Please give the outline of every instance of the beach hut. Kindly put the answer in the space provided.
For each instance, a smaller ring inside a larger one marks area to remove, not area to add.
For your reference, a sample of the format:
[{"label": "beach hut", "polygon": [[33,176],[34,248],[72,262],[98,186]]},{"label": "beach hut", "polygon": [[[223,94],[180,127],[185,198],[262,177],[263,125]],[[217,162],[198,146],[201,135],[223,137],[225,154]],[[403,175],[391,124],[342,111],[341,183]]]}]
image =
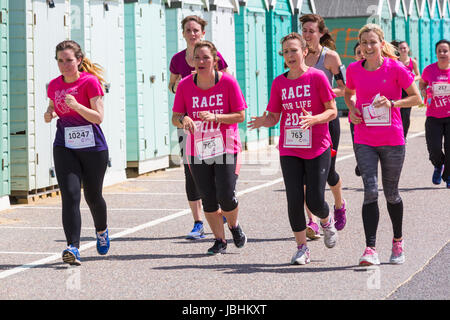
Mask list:
[{"label": "beach hut", "polygon": [[87,56],[94,62],[99,64],[104,68],[106,81],[104,98],[105,112],[104,120],[101,126],[107,140],[109,151],[109,160],[108,169],[106,173],[104,185],[109,185],[126,180],[126,134],[125,79],[124,24],[124,1],[114,0],[105,1],[101,0],[88,0],[88,11],[84,15],[84,25],[88,27],[88,32],[85,33],[86,49]]},{"label": "beach hut", "polygon": [[420,53],[418,63],[419,61],[419,70],[422,72],[425,67],[431,63],[431,41],[430,37],[431,31],[431,15],[429,3],[427,0],[418,0],[419,8],[419,51]]},{"label": "beach hut", "polygon": [[246,122],[253,116],[261,116],[266,109],[268,101],[267,76],[267,69],[266,22],[266,14],[270,4],[265,0],[246,0],[240,2],[239,13],[235,13],[236,64],[236,76],[247,103],[246,115],[245,122],[239,125],[241,140],[247,149],[253,149],[268,144],[268,128],[262,128],[255,130],[248,130]]},{"label": "beach hut", "polygon": [[[283,57],[279,54],[282,48],[280,41],[284,36],[292,32],[292,21],[294,13],[294,6],[292,0],[269,0],[269,9],[266,15],[266,19],[267,31],[266,35],[267,47],[268,77],[267,79],[268,83],[268,93],[270,93],[272,81],[279,75],[285,72]],[[279,136],[279,123],[274,127],[269,129],[270,138]]]},{"label": "beach hut", "polygon": [[449,1],[447,0],[440,0],[441,6],[442,17],[441,20],[441,39],[450,39],[450,12]]},{"label": "beach hut", "polygon": [[419,33],[419,23],[420,13],[419,6],[417,0],[405,0],[405,4],[408,12],[407,27],[406,26],[407,34],[406,32],[407,37],[407,41],[409,45],[411,53],[411,57],[415,59],[419,63],[420,52]]},{"label": "beach hut", "polygon": [[436,53],[435,49],[435,45],[440,39],[441,41],[442,32],[441,28],[442,12],[440,1],[436,0],[432,0],[429,2],[430,6],[430,10],[431,14],[430,19],[430,38],[431,64],[437,61]]},{"label": "beach hut", "polygon": [[[182,35],[181,22],[185,16],[196,15],[205,18],[203,14],[209,10],[209,2],[206,0],[191,0],[173,1],[166,0],[165,6],[166,32],[166,51],[167,79],[170,79],[170,72],[169,67],[171,59],[174,54],[186,48],[186,43]],[[168,90],[168,111],[169,135],[169,144],[170,148],[169,153],[169,158],[171,162],[171,165],[180,165],[180,151],[177,130],[171,123],[172,110],[174,99],[174,94]]]},{"label": "beach hut", "polygon": [[167,104],[167,79],[165,11],[163,1],[157,0],[150,3],[146,0],[132,1],[126,0],[124,6],[125,38],[126,122],[126,130],[127,170],[130,176],[169,167],[169,120]]},{"label": "beach hut", "polygon": [[228,66],[227,71],[235,77],[236,77],[236,59],[235,36],[235,20],[234,22],[235,12],[239,12],[239,2],[236,0],[209,0],[209,11],[205,12],[204,16],[208,23],[206,27],[206,39],[214,43],[216,47],[226,61]]},{"label": "beach hut", "polygon": [[[352,5],[349,7],[349,1],[345,0],[336,0],[331,2],[327,0],[314,0],[316,13],[322,16],[336,43],[336,51],[339,53],[342,63],[346,66],[355,61],[355,57],[353,51],[354,46],[358,41],[358,33],[361,27],[368,23],[375,23],[380,25],[384,32],[386,41],[391,41],[392,37],[392,15],[389,2],[388,0],[370,0],[352,1]],[[336,99],[338,111],[347,112],[347,108],[344,101],[343,96]]]},{"label": "beach hut", "polygon": [[301,28],[299,19],[302,15],[307,14],[316,13],[315,4],[314,5],[314,0],[292,0],[293,5],[294,9],[294,13],[292,17],[292,31],[301,33]]},{"label": "beach hut", "polygon": [[8,208],[10,204],[9,198],[10,190],[10,171],[9,167],[10,157],[9,134],[9,43],[8,38],[9,32],[8,28],[9,8],[7,0],[0,0],[0,104],[1,108],[0,113],[0,123],[1,127],[0,134],[0,155],[1,159],[0,182],[0,210]]},{"label": "beach hut", "polygon": [[408,14],[406,6],[404,0],[390,0],[390,5],[392,13],[392,40],[402,41],[406,41],[407,39],[406,29],[407,25],[407,18]]},{"label": "beach hut", "polygon": [[57,182],[54,173],[52,146],[56,130],[56,124],[54,120],[51,124],[44,123],[43,116],[49,104],[47,96],[47,86],[50,80],[60,75],[55,58],[55,48],[58,43],[69,38],[70,33],[69,24],[69,14],[70,6],[68,0],[55,0],[51,2],[43,0],[9,0],[10,88],[10,126],[11,160],[10,164],[11,174],[11,195],[26,201],[34,196],[50,192],[56,188]]}]

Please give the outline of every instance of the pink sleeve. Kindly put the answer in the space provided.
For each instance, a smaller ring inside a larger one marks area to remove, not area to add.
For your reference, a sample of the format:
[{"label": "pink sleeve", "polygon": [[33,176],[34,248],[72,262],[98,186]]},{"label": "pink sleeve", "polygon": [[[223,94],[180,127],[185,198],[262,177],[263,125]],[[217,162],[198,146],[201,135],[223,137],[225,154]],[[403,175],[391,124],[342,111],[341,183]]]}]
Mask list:
[{"label": "pink sleeve", "polygon": [[280,90],[278,88],[277,84],[277,80],[275,79],[272,83],[271,91],[267,108],[267,111],[274,113],[281,113],[282,111],[282,102],[280,94]]},{"label": "pink sleeve", "polygon": [[319,96],[322,103],[324,103],[330,101],[336,97],[336,94],[333,92],[328,80],[323,72],[319,73],[318,72],[315,78],[315,86],[319,92]]},{"label": "pink sleeve", "polygon": [[346,87],[350,89],[351,90],[355,90],[355,88],[354,81],[352,77],[352,70],[353,68],[350,64],[349,66],[346,70]]},{"label": "pink sleeve", "polygon": [[187,112],[187,109],[185,103],[183,91],[184,91],[185,83],[184,81],[180,82],[177,88],[175,96],[174,103],[172,110],[174,112],[179,113],[183,113],[183,114]]},{"label": "pink sleeve", "polygon": [[399,65],[397,68],[397,82],[401,88],[407,90],[405,89],[409,88],[414,81],[414,74],[407,69]]},{"label": "pink sleeve", "polygon": [[87,86],[86,85],[87,94],[89,99],[93,98],[97,96],[104,96],[103,89],[101,84],[97,77],[93,76],[89,79],[89,82]]},{"label": "pink sleeve", "polygon": [[232,78],[231,78],[229,90],[229,94],[231,106],[230,107],[231,112],[236,112],[247,109],[246,101],[245,100],[242,92],[236,79]]}]

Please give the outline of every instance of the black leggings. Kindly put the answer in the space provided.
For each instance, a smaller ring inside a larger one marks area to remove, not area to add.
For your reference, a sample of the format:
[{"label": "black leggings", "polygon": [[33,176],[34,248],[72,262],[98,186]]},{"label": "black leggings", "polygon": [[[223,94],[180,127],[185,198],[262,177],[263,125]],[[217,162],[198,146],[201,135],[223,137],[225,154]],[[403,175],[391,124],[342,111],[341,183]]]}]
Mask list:
[{"label": "black leggings", "polygon": [[97,152],[90,152],[80,151],[58,146],[54,146],[53,152],[56,176],[61,193],[62,201],[62,220],[64,231],[66,236],[67,244],[79,248],[80,244],[81,222],[80,206],[81,196],[81,184],[83,184],[84,194],[85,199],[90,209],[93,218],[96,231],[101,231],[107,229],[107,207],[102,194],[103,181],[107,166],[109,155],[108,150]]},{"label": "black leggings", "polygon": [[[333,146],[333,149],[337,151],[339,146],[340,136],[340,126],[339,117],[335,117],[337,118],[329,122],[329,130]],[[338,174],[335,169],[336,160],[336,156],[335,156],[331,158],[330,168],[327,180],[328,184],[333,187],[334,186],[338,183],[340,178]]]},{"label": "black leggings", "polygon": [[196,185],[200,193],[204,210],[206,212],[215,212],[220,208],[224,211],[232,211],[238,207],[238,201],[235,193],[235,189],[240,167],[240,154],[227,154],[202,161],[194,157],[190,157],[190,169]]},{"label": "black leggings", "polygon": [[313,159],[304,159],[292,156],[280,156],[280,163],[284,180],[288,205],[288,214],[292,232],[299,232],[306,229],[306,221],[304,213],[304,201],[305,197],[304,186],[304,178],[306,178],[306,205],[313,214],[322,219],[328,217],[329,213],[329,207],[325,200],[325,188],[331,159],[331,150],[330,148],[321,155]]},{"label": "black leggings", "polygon": [[[443,118],[427,117],[425,123],[426,141],[427,147],[429,154],[429,159],[435,168],[440,168],[444,164],[444,171],[442,177],[445,181],[450,175],[450,117]],[[441,143],[444,139],[444,144]]]},{"label": "black leggings", "polygon": [[179,140],[180,152],[183,159],[184,166],[185,182],[185,190],[187,197],[188,201],[196,201],[202,199],[196,185],[190,169],[188,163],[185,153],[186,146],[187,136],[183,129],[178,129],[177,131]]}]

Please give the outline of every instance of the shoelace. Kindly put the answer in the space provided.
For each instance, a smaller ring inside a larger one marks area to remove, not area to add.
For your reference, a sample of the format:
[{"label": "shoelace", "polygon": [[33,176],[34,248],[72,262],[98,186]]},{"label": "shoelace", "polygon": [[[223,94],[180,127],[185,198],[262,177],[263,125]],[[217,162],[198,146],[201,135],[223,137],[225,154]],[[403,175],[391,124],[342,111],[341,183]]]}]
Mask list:
[{"label": "shoelace", "polygon": [[102,234],[101,235],[97,234],[97,237],[100,244],[100,246],[106,246],[107,244],[107,234],[106,232]]},{"label": "shoelace", "polygon": [[402,252],[402,242],[395,242],[394,241],[392,250],[395,255],[400,255]]},{"label": "shoelace", "polygon": [[372,255],[376,253],[377,252],[373,249],[369,247],[367,247],[364,252],[364,255]]}]

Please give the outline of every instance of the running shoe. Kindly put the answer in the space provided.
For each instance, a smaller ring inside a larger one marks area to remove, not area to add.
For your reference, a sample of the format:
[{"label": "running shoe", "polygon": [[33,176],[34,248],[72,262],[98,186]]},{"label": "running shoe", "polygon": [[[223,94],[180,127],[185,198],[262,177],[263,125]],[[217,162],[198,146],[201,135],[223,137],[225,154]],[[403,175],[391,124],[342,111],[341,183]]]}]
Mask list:
[{"label": "running shoe", "polygon": [[207,250],[207,254],[210,255],[222,254],[226,253],[227,243],[222,241],[222,239],[215,239],[214,245],[210,248]]},{"label": "running shoe", "polygon": [[205,237],[204,232],[203,222],[195,222],[192,230],[186,237],[186,239],[193,240],[195,240],[200,239]]},{"label": "running shoe", "polygon": [[336,244],[338,238],[338,234],[335,225],[334,221],[330,216],[329,222],[325,224],[321,224],[322,229],[324,233],[324,243],[327,248],[333,248]]},{"label": "running shoe", "polygon": [[439,185],[441,182],[442,178],[442,174],[444,166],[443,165],[440,167],[435,167],[434,170],[432,178],[432,183],[436,185]]},{"label": "running shoe", "polygon": [[300,245],[297,250],[291,259],[291,264],[296,265],[304,265],[310,263],[310,252],[309,247],[308,249],[306,245]]},{"label": "running shoe", "polygon": [[230,232],[232,233],[234,244],[235,244],[237,248],[241,248],[246,244],[247,240],[247,238],[245,234],[242,230],[239,224],[237,224],[239,225],[233,228],[230,228]]},{"label": "running shoe", "polygon": [[345,227],[346,223],[346,207],[345,209],[346,203],[344,199],[342,205],[341,209],[336,209],[334,206],[334,214],[335,226],[338,231],[340,231]]},{"label": "running shoe", "polygon": [[450,188],[450,176],[448,177],[447,178],[446,183],[446,187],[449,188]]},{"label": "running shoe", "polygon": [[403,264],[405,261],[405,256],[403,248],[404,246],[403,240],[401,241],[394,241],[393,239],[392,251],[390,259],[390,263],[395,264]]},{"label": "running shoe", "polygon": [[64,263],[67,263],[71,265],[75,265],[77,266],[81,265],[81,260],[78,248],[74,247],[71,245],[69,245],[62,253],[62,259]]},{"label": "running shoe", "polygon": [[377,252],[376,252],[375,248],[367,247],[366,248],[362,256],[359,261],[359,265],[362,266],[368,266],[375,265],[379,265],[380,263]]},{"label": "running shoe", "polygon": [[109,250],[110,246],[110,242],[108,230],[107,228],[106,231],[101,234],[97,233],[96,232],[97,242],[97,252],[101,255],[106,255]]},{"label": "running shoe", "polygon": [[322,236],[320,236],[319,228],[318,224],[311,220],[310,219],[308,225],[307,223],[306,231],[306,235],[309,239],[313,240],[318,239]]}]

